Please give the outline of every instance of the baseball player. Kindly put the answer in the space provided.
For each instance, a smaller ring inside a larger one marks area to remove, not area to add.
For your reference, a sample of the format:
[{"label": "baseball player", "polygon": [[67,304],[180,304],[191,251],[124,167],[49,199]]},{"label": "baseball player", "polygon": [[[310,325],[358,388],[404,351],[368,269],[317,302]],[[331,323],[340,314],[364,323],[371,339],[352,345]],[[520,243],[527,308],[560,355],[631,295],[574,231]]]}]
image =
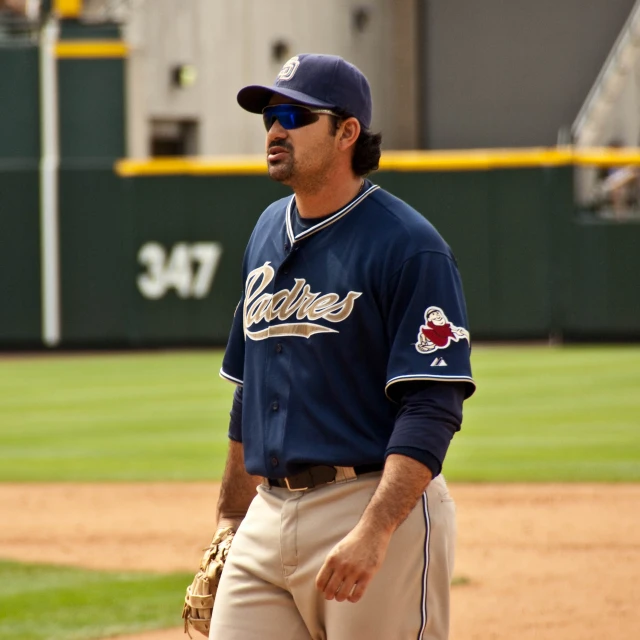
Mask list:
[{"label": "baseball player", "polygon": [[454,561],[455,507],[440,471],[451,439],[461,426],[463,401],[475,390],[470,367],[470,338],[459,272],[450,248],[424,216],[365,177],[379,166],[381,135],[370,132],[372,104],[368,81],[355,66],[336,56],[301,54],[286,62],[273,86],[247,86],[237,94],[240,107],[262,116],[266,131],[266,158],[270,178],[292,187],[293,195],[273,203],[262,214],[247,245],[242,268],[243,293],[236,310],[220,375],[237,385],[231,412],[229,452],[218,505],[218,525],[237,528],[214,603],[210,640],[439,640],[449,637],[449,587]]}]

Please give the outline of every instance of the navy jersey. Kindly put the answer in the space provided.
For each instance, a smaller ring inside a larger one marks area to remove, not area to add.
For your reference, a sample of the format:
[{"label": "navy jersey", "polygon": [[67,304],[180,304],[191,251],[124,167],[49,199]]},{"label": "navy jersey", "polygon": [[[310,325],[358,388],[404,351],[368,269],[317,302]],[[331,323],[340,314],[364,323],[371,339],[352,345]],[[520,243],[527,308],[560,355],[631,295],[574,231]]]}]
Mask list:
[{"label": "navy jersey", "polygon": [[[466,383],[468,396],[475,388],[470,369],[470,338],[460,276],[451,250],[430,223],[410,206],[377,186],[367,182],[365,191],[342,209],[308,229],[294,232],[294,196],[275,202],[262,214],[247,245],[243,265],[244,292],[237,307],[220,374],[243,388],[242,432],[235,437],[243,442],[246,469],[251,475],[282,477],[296,473],[309,464],[352,466],[382,462],[394,427],[403,381],[449,381]],[[420,448],[420,442],[407,442],[400,445]]]}]

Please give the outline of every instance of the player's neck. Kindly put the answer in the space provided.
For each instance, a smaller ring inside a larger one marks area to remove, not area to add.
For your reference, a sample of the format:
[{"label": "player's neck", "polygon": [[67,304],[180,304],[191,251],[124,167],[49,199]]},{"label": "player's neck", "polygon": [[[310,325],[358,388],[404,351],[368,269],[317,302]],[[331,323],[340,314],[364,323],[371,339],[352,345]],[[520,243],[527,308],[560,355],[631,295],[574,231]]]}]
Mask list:
[{"label": "player's neck", "polygon": [[363,185],[363,179],[358,176],[353,176],[347,179],[341,176],[337,180],[325,182],[320,189],[309,191],[302,189],[294,189],[297,209],[301,218],[318,218],[326,216],[341,209],[357,196]]}]

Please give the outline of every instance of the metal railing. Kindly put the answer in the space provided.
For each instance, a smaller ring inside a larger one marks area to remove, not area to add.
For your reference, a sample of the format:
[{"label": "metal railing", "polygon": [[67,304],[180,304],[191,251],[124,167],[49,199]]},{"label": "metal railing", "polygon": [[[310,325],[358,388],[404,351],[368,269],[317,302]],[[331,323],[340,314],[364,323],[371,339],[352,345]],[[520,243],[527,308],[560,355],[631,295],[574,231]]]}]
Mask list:
[{"label": "metal railing", "polygon": [[[635,73],[640,61],[640,0],[637,0],[609,55],[606,60],[572,126],[572,139],[577,146],[584,147],[603,145],[610,142],[604,138],[609,134],[608,125],[612,117],[615,117],[615,108],[622,96],[624,89],[631,83],[635,82]],[[638,140],[634,140],[633,145],[637,144]],[[640,119],[640,112],[636,117]]]},{"label": "metal railing", "polygon": [[0,46],[8,43],[12,45],[22,42],[29,43],[33,43],[37,42],[41,24],[39,15],[30,17],[5,9],[0,9]]}]

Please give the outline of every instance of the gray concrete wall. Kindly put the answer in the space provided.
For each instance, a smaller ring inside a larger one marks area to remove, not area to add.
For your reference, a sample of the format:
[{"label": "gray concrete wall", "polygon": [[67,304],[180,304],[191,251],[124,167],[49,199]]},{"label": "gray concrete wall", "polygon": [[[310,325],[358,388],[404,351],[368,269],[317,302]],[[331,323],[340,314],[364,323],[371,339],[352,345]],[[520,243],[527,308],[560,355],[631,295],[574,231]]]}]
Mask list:
[{"label": "gray concrete wall", "polygon": [[[287,57],[304,52],[319,52],[341,55],[361,68],[370,81],[374,98],[374,128],[382,130],[387,148],[415,148],[419,144],[418,113],[418,39],[417,5],[420,0],[326,0],[321,4],[306,0],[136,0],[132,18],[127,28],[127,37],[132,47],[129,63],[129,131],[129,156],[142,157],[148,154],[149,124],[154,119],[191,119],[199,122],[198,152],[202,155],[254,153],[263,151],[264,133],[260,118],[243,112],[235,101],[236,92],[245,84],[272,83]],[[199,80],[191,87],[182,89],[169,86],[169,69],[179,63],[195,64]],[[354,29],[353,11],[361,7],[369,12],[369,21],[363,30]],[[277,40],[287,44],[290,52],[281,61],[272,57],[272,46]]]},{"label": "gray concrete wall", "polygon": [[632,0],[423,0],[421,22],[421,50],[422,69],[421,110],[423,126],[420,143],[425,148],[509,147],[551,145],[556,143],[559,129],[572,124],[634,4]]}]

